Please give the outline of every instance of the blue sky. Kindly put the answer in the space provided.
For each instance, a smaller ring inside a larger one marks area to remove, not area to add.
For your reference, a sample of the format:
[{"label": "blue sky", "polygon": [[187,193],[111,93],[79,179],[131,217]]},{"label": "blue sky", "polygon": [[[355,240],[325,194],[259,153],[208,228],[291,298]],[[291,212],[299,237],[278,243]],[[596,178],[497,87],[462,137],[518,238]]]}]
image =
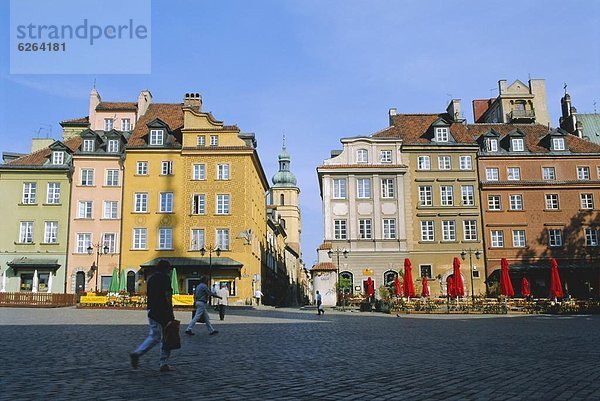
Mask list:
[{"label": "blue sky", "polygon": [[[227,124],[237,124],[245,132],[255,132],[262,163],[269,178],[275,173],[284,131],[301,192],[304,259],[308,267],[317,259],[315,250],[322,240],[322,220],[316,168],[339,144],[340,137],[367,135],[387,126],[387,110],[395,106],[399,112],[443,112],[451,97],[462,99],[466,118],[472,122],[471,100],[497,94],[497,80],[545,78],[551,119],[557,125],[564,81],[579,112],[593,112],[595,100],[600,110],[600,1],[525,1],[514,3],[503,1],[398,1],[314,0],[200,1],[196,0],[152,1],[152,74],[144,75],[9,75],[9,3],[5,0],[0,4],[0,151],[27,152],[40,127],[44,135],[51,125],[53,137],[60,138],[60,120],[87,115],[88,96],[94,80],[104,100],[134,101],[141,89],[150,88],[156,102],[181,102],[185,92],[201,92],[205,108]],[[126,55],[115,55],[115,62]]]}]

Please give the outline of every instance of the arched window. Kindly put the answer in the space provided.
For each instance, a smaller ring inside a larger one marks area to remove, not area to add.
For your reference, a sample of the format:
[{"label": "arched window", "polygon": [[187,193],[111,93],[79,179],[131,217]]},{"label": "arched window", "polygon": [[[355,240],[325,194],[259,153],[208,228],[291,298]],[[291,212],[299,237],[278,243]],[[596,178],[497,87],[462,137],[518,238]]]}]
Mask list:
[{"label": "arched window", "polygon": [[280,194],[280,205],[284,205],[285,204],[284,201],[284,194]]},{"label": "arched window", "polygon": [[368,151],[365,149],[358,149],[357,152],[357,163],[368,163]]},{"label": "arched window", "polygon": [[127,292],[132,293],[136,292],[135,291],[135,272],[131,271],[130,270],[127,274]]},{"label": "arched window", "polygon": [[76,283],[75,292],[78,294],[83,291],[85,291],[85,284],[86,280],[85,273],[86,272],[80,271],[76,273]]},{"label": "arched window", "polygon": [[344,290],[345,294],[352,295],[354,290],[353,285],[353,275],[351,272],[345,271],[340,273],[340,276],[347,285],[347,286],[344,287]]},{"label": "arched window", "polygon": [[383,274],[383,282],[385,286],[389,290],[392,295],[396,293],[395,290],[395,280],[398,275],[399,274],[395,271],[389,270]]}]

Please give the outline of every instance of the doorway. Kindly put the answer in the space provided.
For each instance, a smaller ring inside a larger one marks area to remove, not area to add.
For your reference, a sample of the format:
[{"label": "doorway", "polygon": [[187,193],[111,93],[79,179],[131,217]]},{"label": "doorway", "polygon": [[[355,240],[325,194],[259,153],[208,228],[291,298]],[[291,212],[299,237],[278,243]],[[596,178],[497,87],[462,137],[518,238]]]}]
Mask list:
[{"label": "doorway", "polygon": [[81,271],[76,273],[76,281],[75,290],[76,294],[80,294],[81,292],[85,291],[85,272]]},{"label": "doorway", "polygon": [[135,291],[135,272],[131,271],[130,270],[127,274],[126,282],[127,290],[128,293],[134,293]]}]

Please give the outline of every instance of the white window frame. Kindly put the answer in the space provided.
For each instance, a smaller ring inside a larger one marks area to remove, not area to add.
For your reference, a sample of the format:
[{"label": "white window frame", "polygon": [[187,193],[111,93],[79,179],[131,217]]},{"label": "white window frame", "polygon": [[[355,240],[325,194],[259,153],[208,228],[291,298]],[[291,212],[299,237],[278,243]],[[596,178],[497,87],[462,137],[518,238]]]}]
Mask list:
[{"label": "white window frame", "polygon": [[450,155],[441,155],[439,156],[438,157],[438,170],[451,170],[452,168],[452,160]]},{"label": "white window frame", "polygon": [[78,211],[77,218],[80,219],[93,219],[93,201],[87,200],[83,200],[78,201]]},{"label": "white window frame", "polygon": [[392,163],[392,150],[381,150],[380,153],[380,162],[383,163]]},{"label": "white window frame", "polygon": [[502,210],[501,197],[501,195],[488,195],[488,210],[491,211],[497,211]]},{"label": "white window frame", "polygon": [[477,228],[477,221],[475,220],[464,220],[463,223],[463,235],[464,241],[477,241],[478,237]]},{"label": "white window frame", "polygon": [[53,151],[52,154],[52,164],[55,165],[63,165],[64,163],[64,151]]},{"label": "white window frame", "polygon": [[54,244],[58,242],[58,221],[45,221],[44,224],[44,243],[49,244]]},{"label": "white window frame", "polygon": [[594,208],[594,206],[593,193],[581,193],[580,196],[580,209],[589,210],[595,209]]},{"label": "white window frame", "polygon": [[435,141],[438,142],[449,142],[449,128],[445,127],[436,127],[435,130]]},{"label": "white window frame", "polygon": [[110,131],[113,129],[114,125],[114,119],[112,118],[104,118],[104,131]]},{"label": "white window frame", "polygon": [[546,181],[552,181],[556,180],[556,171],[555,167],[542,167],[542,179]]},{"label": "white window frame", "polygon": [[164,144],[164,129],[151,129],[149,135],[149,145],[154,146],[160,146]]},{"label": "white window frame", "polygon": [[471,155],[461,155],[460,158],[460,170],[473,170],[472,157]]},{"label": "white window frame", "polygon": [[132,130],[131,119],[127,118],[122,118],[121,121],[121,131],[130,131]]},{"label": "white window frame", "polygon": [[523,198],[522,194],[510,194],[509,197],[509,210],[516,211],[522,211],[523,209]]},{"label": "white window frame", "polygon": [[108,245],[108,250],[107,254],[113,254],[117,253],[117,233],[111,233],[103,233],[102,237],[102,241],[103,247]]},{"label": "white window frame", "polygon": [[173,213],[174,203],[174,193],[172,192],[160,192],[159,195],[159,213]]},{"label": "white window frame", "polygon": [[442,220],[442,241],[456,241],[456,221],[454,220]]},{"label": "white window frame", "polygon": [[359,238],[362,239],[371,239],[373,238],[372,225],[372,220],[370,219],[359,219]]},{"label": "white window frame", "polygon": [[19,226],[19,243],[24,244],[33,244],[34,228],[34,221],[20,221]]},{"label": "white window frame", "polygon": [[498,139],[496,138],[487,138],[486,141],[486,151],[489,152],[497,152],[498,150]]},{"label": "white window frame", "polygon": [[119,185],[119,170],[117,169],[106,169],[105,180],[105,186],[116,187],[120,186]]},{"label": "white window frame", "polygon": [[594,228],[588,227],[584,229],[585,237],[585,245],[591,247],[596,247],[599,245],[598,234],[598,230]]},{"label": "white window frame", "polygon": [[356,152],[356,162],[360,164],[363,164],[368,163],[368,150],[366,149],[358,149]]},{"label": "white window frame", "polygon": [[223,251],[231,249],[230,248],[230,236],[229,229],[225,228],[217,228],[215,232],[216,243],[216,247]]},{"label": "white window frame", "polygon": [[146,250],[147,248],[147,228],[133,228],[132,243],[132,249],[139,250]]},{"label": "white window frame", "polygon": [[22,204],[36,204],[37,183],[33,182],[24,182],[23,184],[22,199]]},{"label": "white window frame", "polygon": [[167,160],[165,161],[161,161],[161,175],[165,176],[166,175],[173,175],[173,161],[171,160]]},{"label": "white window frame", "polygon": [[229,180],[230,178],[230,167],[229,163],[218,163],[217,166],[217,180]]},{"label": "white window frame", "polygon": [[119,140],[113,139],[112,139],[108,141],[107,150],[110,153],[118,153],[119,151]]},{"label": "white window frame", "polygon": [[514,248],[522,248],[526,247],[526,231],[524,230],[512,230],[512,243]]},{"label": "white window frame", "polygon": [[426,171],[431,170],[431,157],[428,155],[421,155],[417,157],[417,170],[424,170]]},{"label": "white window frame", "polygon": [[133,212],[136,213],[147,213],[148,211],[148,193],[146,192],[137,192],[135,193],[134,194],[134,208]]},{"label": "white window frame", "polygon": [[144,176],[148,175],[148,162],[146,161],[138,161],[136,164],[136,175],[139,175]]},{"label": "white window frame", "polygon": [[169,227],[160,227],[158,230],[158,239],[157,250],[173,250],[173,228]]},{"label": "white window frame", "polygon": [[333,192],[332,197],[334,199],[346,199],[347,195],[347,182],[346,178],[334,178],[332,181]]},{"label": "white window frame", "polygon": [[507,167],[507,180],[510,181],[519,181],[521,180],[520,167]]},{"label": "white window frame", "polygon": [[440,186],[440,198],[441,202],[440,205],[443,206],[453,206],[454,204],[453,186],[449,185],[442,185],[444,186]]},{"label": "white window frame", "polygon": [[49,204],[60,204],[60,183],[58,182],[48,182],[47,185],[47,196],[46,203]]},{"label": "white window frame", "polygon": [[577,166],[577,179],[582,181],[586,181],[590,180],[591,176],[590,170],[589,166]]},{"label": "white window frame", "polygon": [[433,206],[433,195],[432,186],[427,185],[425,186],[419,186],[419,206],[423,206],[425,207],[429,206]]},{"label": "white window frame", "polygon": [[549,247],[560,247],[563,245],[562,234],[562,230],[560,229],[548,229]]},{"label": "white window frame", "polygon": [[204,194],[193,194],[192,197],[191,214],[194,215],[202,215],[206,214],[206,195]]},{"label": "white window frame", "polygon": [[91,139],[85,139],[83,140],[82,151],[85,152],[94,152],[95,148],[95,140]]},{"label": "white window frame", "polygon": [[357,178],[356,180],[357,194],[357,198],[360,199],[369,199],[371,196],[371,179],[369,178]]},{"label": "white window frame", "polygon": [[206,164],[202,163],[192,164],[192,180],[206,180]]},{"label": "white window frame", "polygon": [[202,228],[192,228],[190,232],[190,250],[194,251],[198,251],[205,246],[205,230]]},{"label": "white window frame", "polygon": [[216,209],[215,213],[219,215],[226,215],[230,214],[230,194],[217,194],[216,197]]},{"label": "white window frame", "polygon": [[76,236],[76,253],[81,254],[87,254],[87,250],[90,246],[91,248],[92,240],[92,234],[90,233],[77,233]]},{"label": "white window frame", "polygon": [[502,230],[492,230],[490,231],[491,243],[491,247],[494,248],[500,248],[504,247],[504,231]]},{"label": "white window frame", "polygon": [[381,181],[381,197],[385,199],[395,198],[395,179],[393,178],[382,178]]},{"label": "white window frame", "polygon": [[197,138],[197,146],[206,146],[206,136],[204,135],[198,135]]},{"label": "white window frame", "polygon": [[339,240],[344,240],[348,238],[348,229],[347,220],[345,219],[334,219],[333,223],[334,233],[334,239]]},{"label": "white window frame", "polygon": [[95,178],[95,173],[94,169],[88,168],[83,168],[82,170],[81,168],[80,185],[83,186],[94,186]]},{"label": "white window frame", "polygon": [[545,194],[545,209],[548,210],[558,210],[560,209],[559,196],[558,194]]},{"label": "white window frame", "polygon": [[383,239],[396,239],[397,237],[396,219],[391,218],[393,219],[382,219],[382,235]]},{"label": "white window frame", "polygon": [[490,167],[486,168],[486,181],[499,181],[499,168],[493,167]]},{"label": "white window frame", "polygon": [[564,138],[552,138],[552,150],[559,151],[565,150],[565,143]]},{"label": "white window frame", "polygon": [[524,151],[524,139],[522,138],[512,138],[511,141],[511,145],[512,151],[519,152],[520,152]]},{"label": "white window frame", "polygon": [[474,191],[474,186],[472,185],[462,185],[461,188],[461,192],[462,206],[474,206],[475,204]]},{"label": "white window frame", "polygon": [[210,146],[218,146],[218,136],[216,135],[211,135],[210,138]]},{"label": "white window frame", "polygon": [[420,222],[421,232],[421,241],[424,242],[433,242],[435,239],[434,221],[432,220],[424,220]]},{"label": "white window frame", "polygon": [[103,219],[112,219],[110,220],[118,219],[118,201],[104,201],[103,204]]}]

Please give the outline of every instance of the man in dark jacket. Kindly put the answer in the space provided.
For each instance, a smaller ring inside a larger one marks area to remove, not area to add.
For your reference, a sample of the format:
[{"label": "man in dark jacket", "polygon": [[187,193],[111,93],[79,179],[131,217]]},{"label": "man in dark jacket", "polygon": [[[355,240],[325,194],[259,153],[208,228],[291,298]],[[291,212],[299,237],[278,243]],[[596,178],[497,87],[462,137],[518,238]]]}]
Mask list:
[{"label": "man in dark jacket", "polygon": [[175,370],[167,363],[170,355],[170,350],[166,350],[164,346],[163,337],[164,327],[170,322],[174,320],[174,316],[172,304],[172,295],[170,275],[171,267],[168,261],[164,260],[160,260],[155,271],[150,277],[147,283],[147,301],[148,319],[150,328],[150,332],[148,336],[130,356],[131,365],[134,369],[138,367],[139,357],[147,352],[161,341],[160,360],[160,371],[163,372]]}]

